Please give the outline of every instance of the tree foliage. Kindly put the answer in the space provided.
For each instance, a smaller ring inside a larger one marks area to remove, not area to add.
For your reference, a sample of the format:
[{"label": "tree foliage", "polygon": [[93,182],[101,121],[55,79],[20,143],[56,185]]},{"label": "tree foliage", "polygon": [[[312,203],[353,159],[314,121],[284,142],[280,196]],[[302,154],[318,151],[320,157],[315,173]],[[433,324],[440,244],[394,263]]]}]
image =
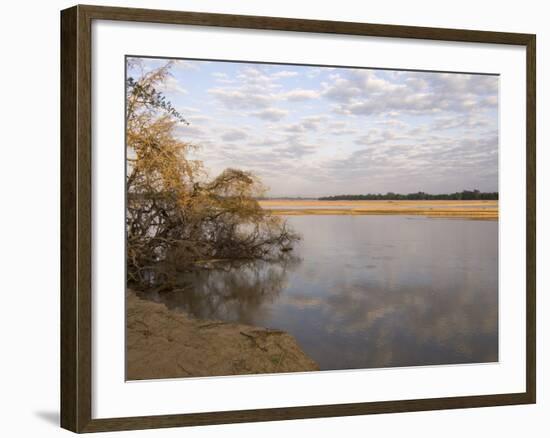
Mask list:
[{"label": "tree foliage", "polygon": [[[187,122],[160,91],[169,76],[172,63],[168,63],[162,67],[142,74],[138,78],[128,77],[126,84],[127,207],[126,221],[127,239],[127,274],[129,283],[144,288],[160,284],[169,285],[178,271],[196,269],[202,262],[215,259],[269,259],[289,250],[299,237],[287,227],[286,222],[262,209],[256,200],[266,192],[258,177],[251,172],[229,168],[210,180],[202,161],[188,159],[189,154],[196,146],[180,139],[177,134],[177,126]],[[140,67],[136,64],[134,70]]]},{"label": "tree foliage", "polygon": [[476,189],[474,190],[463,190],[462,192],[458,192],[447,194],[431,194],[423,192],[404,194],[389,192],[385,194],[380,194],[340,195],[321,197],[317,199],[322,200],[498,200],[498,192],[481,192]]}]

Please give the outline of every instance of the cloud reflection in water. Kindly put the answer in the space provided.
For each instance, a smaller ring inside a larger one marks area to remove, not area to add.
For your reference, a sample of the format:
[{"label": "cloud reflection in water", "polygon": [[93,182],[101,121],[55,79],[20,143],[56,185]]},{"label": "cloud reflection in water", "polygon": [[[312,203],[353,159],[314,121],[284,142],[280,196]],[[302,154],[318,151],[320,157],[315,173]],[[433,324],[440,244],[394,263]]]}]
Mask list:
[{"label": "cloud reflection in water", "polygon": [[410,218],[399,216],[298,216],[289,218],[290,223],[304,237],[294,256],[278,263],[255,262],[224,270],[208,271],[181,276],[182,291],[148,296],[152,299],[163,302],[170,308],[181,310],[199,318],[228,320],[284,330],[292,334],[301,346],[324,370],[489,362],[498,361],[498,222]]}]

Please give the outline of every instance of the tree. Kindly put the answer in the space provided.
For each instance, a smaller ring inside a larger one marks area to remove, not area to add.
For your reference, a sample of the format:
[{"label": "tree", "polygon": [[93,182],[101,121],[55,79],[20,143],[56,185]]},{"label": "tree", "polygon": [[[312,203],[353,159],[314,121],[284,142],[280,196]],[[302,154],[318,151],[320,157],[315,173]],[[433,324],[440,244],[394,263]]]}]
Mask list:
[{"label": "tree", "polygon": [[[209,181],[203,162],[188,159],[188,153],[197,146],[179,139],[176,130],[179,125],[187,122],[165,97],[159,89],[169,76],[172,61],[165,65],[150,72],[142,72],[139,78],[128,77],[126,84],[127,207],[126,223],[127,237],[127,279],[129,283],[142,288],[159,285],[169,287],[177,272],[195,269],[203,262],[208,260],[265,259],[276,257],[290,249],[299,236],[289,229],[286,222],[260,207],[256,199],[266,191],[258,177],[251,172],[235,169],[227,169]],[[134,69],[139,69],[140,64],[133,64]]]}]

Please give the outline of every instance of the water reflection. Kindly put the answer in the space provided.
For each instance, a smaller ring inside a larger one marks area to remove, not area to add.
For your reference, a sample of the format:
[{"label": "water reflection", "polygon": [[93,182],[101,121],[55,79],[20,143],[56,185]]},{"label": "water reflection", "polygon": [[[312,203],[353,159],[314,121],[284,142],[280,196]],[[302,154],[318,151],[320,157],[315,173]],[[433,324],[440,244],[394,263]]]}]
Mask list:
[{"label": "water reflection", "polygon": [[300,258],[287,254],[276,261],[269,262],[265,261],[243,262],[229,266],[220,266],[216,269],[206,269],[191,273],[178,274],[177,286],[173,291],[163,292],[140,292],[140,296],[158,302],[162,302],[170,309],[180,310],[200,319],[211,319],[242,322],[248,324],[253,324],[264,316],[267,309],[266,304],[272,304],[278,297],[287,284],[287,271],[300,263]]},{"label": "water reflection", "polygon": [[256,262],[224,270],[206,271],[180,277],[180,291],[151,295],[147,298],[164,302],[168,307],[184,311],[199,318],[222,319],[284,330],[292,334],[301,346],[324,370],[339,369],[485,362],[498,361],[498,223],[494,222],[378,216],[298,216],[289,218],[292,225],[303,237],[295,256],[276,263]]}]

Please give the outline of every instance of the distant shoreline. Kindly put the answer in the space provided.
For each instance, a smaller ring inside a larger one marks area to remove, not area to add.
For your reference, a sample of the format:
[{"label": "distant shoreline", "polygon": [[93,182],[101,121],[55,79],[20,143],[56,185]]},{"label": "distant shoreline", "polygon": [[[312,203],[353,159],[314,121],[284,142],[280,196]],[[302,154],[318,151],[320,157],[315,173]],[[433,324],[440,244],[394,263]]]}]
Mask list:
[{"label": "distant shoreline", "polygon": [[327,200],[259,200],[261,207],[271,211],[274,215],[287,216],[310,215],[416,215],[434,218],[449,218],[483,220],[498,220],[498,200],[475,200],[471,201],[457,200],[397,200],[393,201],[389,200],[348,201],[340,200],[331,201]]}]

